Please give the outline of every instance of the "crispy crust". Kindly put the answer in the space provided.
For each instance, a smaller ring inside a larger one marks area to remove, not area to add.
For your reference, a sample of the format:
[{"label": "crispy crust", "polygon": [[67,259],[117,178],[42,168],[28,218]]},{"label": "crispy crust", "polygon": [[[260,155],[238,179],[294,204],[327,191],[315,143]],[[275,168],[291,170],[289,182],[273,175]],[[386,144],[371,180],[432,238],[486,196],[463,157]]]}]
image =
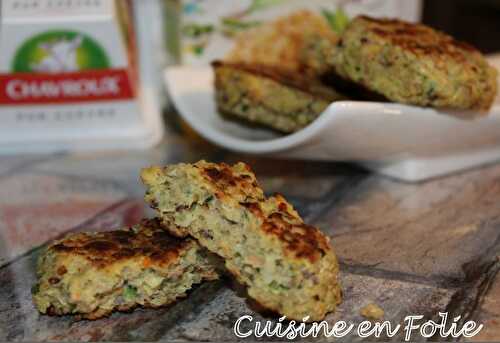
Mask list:
[{"label": "crispy crust", "polygon": [[359,16],[352,20],[336,47],[332,51],[329,62],[339,76],[381,95],[392,101],[424,106],[485,110],[491,106],[497,91],[497,71],[490,66],[478,50],[466,43],[458,41],[447,35],[424,25],[410,23],[395,19],[376,19],[365,16]]},{"label": "crispy crust", "polygon": [[201,247],[193,239],[181,239],[168,234],[157,219],[143,221],[134,227],[107,232],[81,233],[71,234],[49,245],[39,258],[37,269],[38,281],[32,290],[34,304],[41,313],[52,315],[76,314],[77,318],[93,320],[109,315],[114,311],[129,311],[138,306],[153,308],[165,306],[184,296],[191,286],[204,280],[212,280],[218,277],[212,262]]},{"label": "crispy crust", "polygon": [[338,281],[338,263],[327,237],[316,228],[305,224],[293,207],[280,195],[265,197],[248,165],[241,163],[231,166],[223,163],[217,164],[201,161],[192,165],[184,164],[162,167],[144,168],[140,175],[147,188],[145,199],[162,217],[167,227],[173,234],[183,237],[189,235],[197,239],[201,245],[225,259],[227,269],[241,282],[249,287],[248,294],[263,306],[294,319],[301,319],[309,315],[309,320],[320,320],[329,312],[334,310],[341,297]]},{"label": "crispy crust", "polygon": [[225,163],[217,164],[209,163],[202,161],[192,166],[200,171],[205,180],[216,189],[216,196],[220,198],[227,198],[235,196],[241,198],[250,196],[259,199],[263,199],[263,192],[259,186],[256,178],[250,167],[246,164],[240,162],[235,169]]},{"label": "crispy crust", "polygon": [[[267,235],[272,235],[282,242],[284,250],[298,258],[308,258],[312,263],[316,261],[327,252],[330,248],[327,238],[315,227],[303,223],[298,214],[282,195],[276,194],[271,201],[264,202],[244,201],[239,204],[246,208],[256,216],[262,220],[262,232]],[[232,169],[229,165],[223,163],[218,165],[210,164],[211,165],[201,164],[198,167],[201,173],[210,184],[216,185],[217,189],[217,197],[222,200],[228,196],[224,192],[227,187],[240,185],[248,190],[248,185],[241,181],[241,176],[237,174],[233,174]],[[255,178],[250,187],[258,187]],[[245,164],[245,168],[251,173],[251,170],[249,166]],[[248,174],[244,174],[245,178],[248,178]]]},{"label": "crispy crust", "polygon": [[312,263],[316,262],[330,250],[329,242],[326,237],[315,227],[305,224],[291,205],[287,202],[283,196],[277,194],[264,203],[247,202],[239,203],[246,208],[262,221],[261,230],[263,234],[271,236],[281,241],[285,255],[299,259],[307,259]]},{"label": "crispy crust", "polygon": [[422,24],[406,22],[398,19],[379,19],[366,16],[359,16],[353,25],[358,25],[362,22],[367,26],[367,30],[382,38],[386,39],[395,46],[424,57],[441,58],[444,54],[448,60],[452,59],[462,63],[467,63],[467,55],[471,53],[480,54],[478,50],[468,43],[456,40],[452,37]]},{"label": "crispy crust", "polygon": [[[287,253],[297,258],[307,258],[313,263],[331,249],[327,238],[315,227],[305,224],[297,213],[284,197],[278,194],[272,197],[270,202],[266,200],[251,169],[247,164],[239,163],[235,168],[223,163],[217,164],[200,161],[192,166],[201,177],[201,181],[206,184],[221,202],[230,202],[237,199],[239,204],[262,220],[261,230],[263,234],[273,236],[283,243],[283,248]],[[163,173],[162,168],[158,167],[152,167],[141,172],[142,179],[146,184],[154,182],[152,179]],[[147,196],[148,203],[152,204],[153,208],[158,209],[158,203]],[[186,209],[186,205],[180,205],[175,209],[179,210]],[[188,235],[184,232],[183,236]]]},{"label": "crispy crust", "polygon": [[149,264],[153,264],[159,266],[164,267],[171,263],[176,261],[182,251],[187,249],[193,242],[189,240],[182,240],[172,236],[162,229],[161,222],[157,219],[144,219],[140,226],[140,231],[137,226],[114,231],[90,233],[87,232],[74,234],[53,243],[47,249],[56,254],[64,254],[77,255],[84,258],[97,268],[104,268],[118,262],[122,262],[140,257]]}]

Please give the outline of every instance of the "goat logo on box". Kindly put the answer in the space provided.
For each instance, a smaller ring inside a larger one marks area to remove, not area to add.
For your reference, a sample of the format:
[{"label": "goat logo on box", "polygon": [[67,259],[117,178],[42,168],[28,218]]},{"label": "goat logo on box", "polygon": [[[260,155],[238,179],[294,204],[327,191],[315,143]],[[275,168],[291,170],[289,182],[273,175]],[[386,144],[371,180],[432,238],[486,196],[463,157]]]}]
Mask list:
[{"label": "goat logo on box", "polygon": [[76,72],[86,70],[97,70],[110,68],[110,63],[107,55],[98,42],[87,36],[81,33],[70,31],[49,31],[37,35],[24,42],[17,51],[12,62],[12,72],[43,73],[50,73],[52,74],[70,72]]},{"label": "goat logo on box", "polygon": [[97,41],[85,34],[77,32],[60,30],[43,32],[28,39],[20,45],[11,63],[11,73],[5,74],[0,74],[0,104],[13,105],[71,103],[90,101],[124,100],[133,98],[135,91],[131,84],[128,67],[124,68],[113,68],[106,52]]}]

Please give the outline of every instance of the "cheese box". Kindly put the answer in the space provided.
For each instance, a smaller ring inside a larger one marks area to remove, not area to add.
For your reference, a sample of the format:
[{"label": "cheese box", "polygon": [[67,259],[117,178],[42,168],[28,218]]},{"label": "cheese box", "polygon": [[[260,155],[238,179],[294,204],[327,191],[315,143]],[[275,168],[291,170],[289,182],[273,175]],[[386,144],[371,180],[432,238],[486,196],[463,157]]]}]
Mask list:
[{"label": "cheese box", "polygon": [[100,0],[87,1],[79,0],[60,1],[46,0],[2,0],[0,23],[0,145],[1,153],[44,152],[64,150],[84,150],[149,147],[159,141],[163,133],[157,89],[148,51],[151,39],[142,39],[141,35],[148,35],[148,26],[136,19],[143,18],[151,12],[154,1]]}]

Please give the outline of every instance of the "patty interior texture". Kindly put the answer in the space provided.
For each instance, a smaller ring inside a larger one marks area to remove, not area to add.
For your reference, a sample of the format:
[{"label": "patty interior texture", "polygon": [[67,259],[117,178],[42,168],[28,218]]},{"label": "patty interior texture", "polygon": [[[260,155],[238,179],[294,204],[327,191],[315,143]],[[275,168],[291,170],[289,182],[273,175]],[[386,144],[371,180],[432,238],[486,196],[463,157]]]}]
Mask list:
[{"label": "patty interior texture", "polygon": [[282,196],[278,195],[266,199],[257,185],[255,177],[244,163],[232,166],[208,164],[202,161],[193,166],[183,165],[163,169],[154,167],[143,171],[142,177],[148,188],[146,200],[158,210],[168,228],[175,228],[174,233],[181,236],[189,234],[197,239],[201,245],[222,257],[228,270],[241,282],[248,286],[248,294],[262,305],[294,319],[320,320],[329,312],[334,310],[341,297],[337,278],[338,268],[336,257],[326,237],[316,228],[306,225],[292,207]]}]

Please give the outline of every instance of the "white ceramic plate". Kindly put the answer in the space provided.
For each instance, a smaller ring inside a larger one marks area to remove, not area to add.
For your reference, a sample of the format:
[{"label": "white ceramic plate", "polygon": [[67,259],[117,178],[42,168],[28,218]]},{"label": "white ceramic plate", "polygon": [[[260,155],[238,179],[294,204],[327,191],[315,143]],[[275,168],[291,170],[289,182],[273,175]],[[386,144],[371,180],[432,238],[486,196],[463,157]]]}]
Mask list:
[{"label": "white ceramic plate", "polygon": [[[288,135],[280,135],[264,129],[249,128],[241,124],[223,119],[217,112],[214,100],[213,73],[210,67],[175,67],[166,70],[165,77],[170,96],[181,116],[203,137],[218,145],[231,150],[247,153],[313,160],[344,161],[355,161],[385,174],[408,181],[418,181],[494,161],[500,160],[500,98],[497,99],[488,116],[472,120],[463,120],[437,110],[406,105],[370,102],[346,101],[332,103],[312,124],[296,133]],[[500,65],[500,58],[494,58],[491,62]]]}]

